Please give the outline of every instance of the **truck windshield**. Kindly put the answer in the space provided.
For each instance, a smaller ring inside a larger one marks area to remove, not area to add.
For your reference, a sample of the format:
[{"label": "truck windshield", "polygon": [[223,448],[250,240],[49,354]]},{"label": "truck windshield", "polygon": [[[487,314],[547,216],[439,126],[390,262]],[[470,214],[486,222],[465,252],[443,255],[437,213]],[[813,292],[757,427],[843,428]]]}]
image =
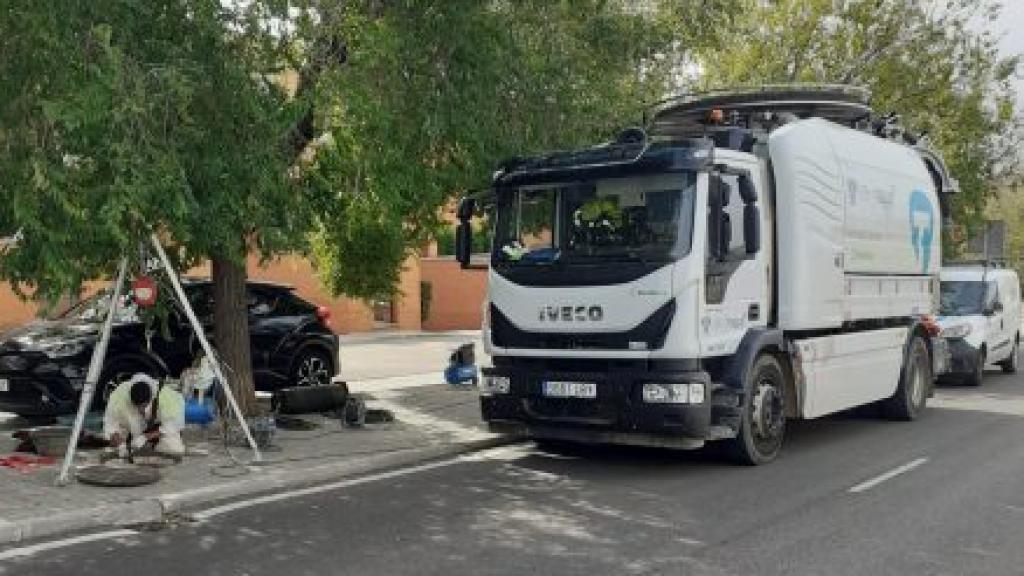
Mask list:
[{"label": "truck windshield", "polygon": [[533,264],[595,260],[670,260],[686,255],[690,250],[694,205],[696,173],[688,172],[669,174],[528,186],[499,194],[494,256],[495,262]]},{"label": "truck windshield", "polygon": [[940,288],[941,299],[940,308],[940,314],[951,316],[976,315],[983,313],[986,297],[986,290],[991,282],[975,281],[942,281]]}]

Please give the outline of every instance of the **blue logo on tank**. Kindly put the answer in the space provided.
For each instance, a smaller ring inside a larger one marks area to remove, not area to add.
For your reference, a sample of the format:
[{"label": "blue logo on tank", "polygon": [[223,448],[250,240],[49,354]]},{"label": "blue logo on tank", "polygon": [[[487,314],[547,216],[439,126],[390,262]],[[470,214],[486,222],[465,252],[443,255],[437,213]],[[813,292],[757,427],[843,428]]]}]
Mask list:
[{"label": "blue logo on tank", "polygon": [[[935,232],[935,215],[932,203],[926,194],[921,189],[916,189],[910,194],[909,209],[909,221],[911,234],[910,238],[916,261],[921,264],[921,273],[926,273],[929,267],[931,250]],[[921,219],[914,217],[918,214],[923,214],[927,216],[927,224],[923,225]]]}]

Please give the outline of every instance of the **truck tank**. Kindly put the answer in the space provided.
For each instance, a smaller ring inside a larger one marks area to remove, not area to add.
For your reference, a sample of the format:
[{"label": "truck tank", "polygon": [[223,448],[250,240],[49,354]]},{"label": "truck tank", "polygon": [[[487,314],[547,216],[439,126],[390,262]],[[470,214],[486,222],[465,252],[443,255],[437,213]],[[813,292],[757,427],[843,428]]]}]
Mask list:
[{"label": "truck tank", "polygon": [[783,330],[809,330],[839,328],[846,322],[868,319],[902,317],[933,312],[937,295],[935,283],[940,263],[941,216],[935,186],[922,158],[913,148],[824,120],[815,118],[796,121],[774,131],[768,138],[768,149],[774,174],[777,233],[779,325]]}]

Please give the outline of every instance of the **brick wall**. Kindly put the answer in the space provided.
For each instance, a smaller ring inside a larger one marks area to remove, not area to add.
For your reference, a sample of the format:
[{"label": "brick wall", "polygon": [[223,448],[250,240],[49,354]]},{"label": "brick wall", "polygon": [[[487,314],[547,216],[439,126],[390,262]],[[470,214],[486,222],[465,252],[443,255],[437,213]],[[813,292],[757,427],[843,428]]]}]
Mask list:
[{"label": "brick wall", "polygon": [[0,289],[0,330],[5,330],[27,322],[35,318],[38,308],[34,303],[21,301],[7,285],[3,285]]},{"label": "brick wall", "polygon": [[486,270],[463,270],[453,258],[423,258],[420,262],[420,272],[423,282],[432,284],[432,298],[428,320],[422,324],[424,330],[432,331],[466,329],[480,329],[482,321],[482,305],[486,297]]}]

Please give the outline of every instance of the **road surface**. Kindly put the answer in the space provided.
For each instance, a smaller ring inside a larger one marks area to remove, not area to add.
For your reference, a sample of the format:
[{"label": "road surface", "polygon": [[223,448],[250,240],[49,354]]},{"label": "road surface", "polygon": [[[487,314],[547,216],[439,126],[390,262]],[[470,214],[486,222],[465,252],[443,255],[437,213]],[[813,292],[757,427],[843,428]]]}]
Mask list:
[{"label": "road surface", "polygon": [[513,446],[285,495],[232,503],[198,512],[196,519],[155,528],[82,535],[78,538],[0,548],[0,575],[130,575],[407,575],[858,574],[1024,574],[1024,378],[990,372],[984,388],[941,387],[925,417],[914,423],[885,422],[859,413],[813,422],[793,423],[785,452],[777,463],[756,468],[734,467],[705,454],[609,449],[549,454],[528,445]]}]

